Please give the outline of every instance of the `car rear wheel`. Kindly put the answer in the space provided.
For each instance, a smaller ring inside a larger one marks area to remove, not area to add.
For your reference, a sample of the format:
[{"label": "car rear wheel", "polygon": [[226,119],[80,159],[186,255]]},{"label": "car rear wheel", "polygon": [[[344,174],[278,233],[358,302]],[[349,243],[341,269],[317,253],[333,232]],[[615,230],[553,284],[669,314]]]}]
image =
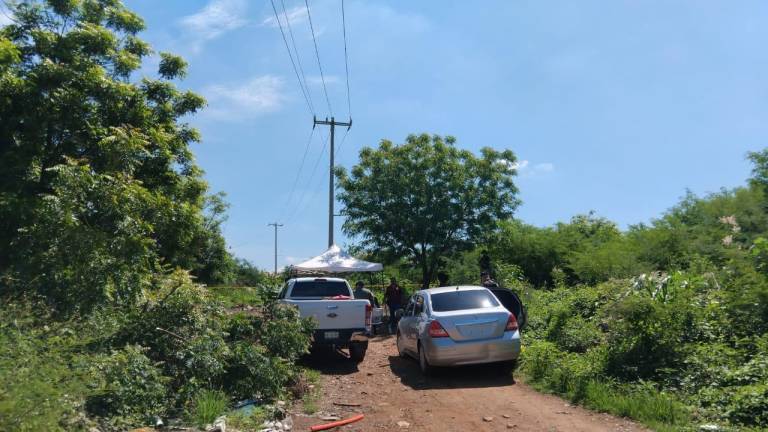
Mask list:
[{"label": "car rear wheel", "polygon": [[367,343],[353,343],[349,345],[350,359],[358,363],[363,361],[365,357],[367,349]]},{"label": "car rear wheel", "polygon": [[420,343],[418,348],[419,354],[419,363],[420,369],[423,375],[429,375],[433,372],[433,367],[429,363],[425,352]]},{"label": "car rear wheel", "polygon": [[402,358],[408,357],[402,345],[401,336],[400,332],[398,331],[396,335],[396,344],[399,356]]}]

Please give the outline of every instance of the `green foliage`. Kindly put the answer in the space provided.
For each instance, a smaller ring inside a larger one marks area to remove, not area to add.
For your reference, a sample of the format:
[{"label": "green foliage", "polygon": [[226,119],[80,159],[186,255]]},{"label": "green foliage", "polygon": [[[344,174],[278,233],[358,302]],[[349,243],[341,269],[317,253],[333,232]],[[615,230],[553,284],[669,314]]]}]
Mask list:
[{"label": "green foliage", "polygon": [[202,428],[213,423],[215,419],[226,412],[228,401],[227,397],[223,392],[215,390],[204,390],[195,396],[192,402],[191,410],[187,413],[187,417],[191,423]]},{"label": "green foliage", "polygon": [[[768,353],[765,335],[768,330],[768,278],[765,271],[765,237],[768,230],[761,182],[754,181],[752,187],[720,192],[701,198],[688,194],[680,203],[652,224],[633,226],[625,233],[615,232],[608,224],[583,218],[549,229],[526,227],[517,229],[515,236],[525,231],[535,238],[547,237],[553,243],[551,250],[563,250],[551,271],[554,289],[533,291],[528,307],[529,325],[526,332],[530,342],[524,354],[523,371],[536,386],[567,396],[593,408],[638,419],[658,429],[691,423],[692,419],[744,427],[765,427],[766,392],[764,384],[768,378]],[[501,257],[536,257],[522,249],[510,254],[502,237],[494,253]],[[522,268],[524,274],[536,270],[538,265],[552,266],[551,261],[535,261]],[[526,245],[525,238],[508,244]]]},{"label": "green foliage", "polygon": [[[513,165],[516,159],[511,151],[498,152],[486,147],[482,149],[480,157],[455,147],[455,138],[423,135],[410,135],[401,146],[384,139],[377,149],[365,148],[360,153],[360,161],[348,173],[342,169],[336,172],[341,190],[338,197],[345,207],[346,220],[343,227],[346,233],[360,237],[363,247],[376,250],[386,262],[393,262],[405,256],[420,270],[422,286],[427,287],[435,275],[442,258],[471,248],[474,243],[485,237],[495,229],[498,221],[510,217],[518,204],[517,191],[512,179],[516,173]],[[403,215],[408,215],[408,223],[403,223]]]},{"label": "green foliage", "polygon": [[80,327],[71,322],[61,323],[49,321],[49,316],[26,302],[13,301],[0,305],[0,431],[62,431],[87,425],[79,414],[83,407],[85,396],[92,393],[87,374],[84,369],[85,358],[72,348],[77,345],[79,338],[85,337]]},{"label": "green foliage", "polygon": [[61,321],[51,315],[46,305],[26,301],[6,302],[0,310],[0,422],[15,422],[13,427],[4,429],[39,430],[65,430],[97,420],[102,429],[119,430],[153,423],[152,416],[177,415],[183,411],[194,412],[195,398],[207,389],[221,388],[229,398],[240,399],[260,397],[266,399],[282,396],[296,377],[296,359],[307,351],[312,327],[308,321],[299,319],[294,309],[281,307],[270,300],[272,294],[259,296],[264,306],[255,308],[250,315],[226,315],[201,286],[193,284],[185,272],[176,272],[157,282],[161,286],[138,308],[94,311],[87,317]]},{"label": "green foliage", "polygon": [[236,410],[227,414],[227,427],[231,426],[234,430],[245,431],[255,431],[262,430],[264,421],[269,420],[269,415],[263,406],[255,406],[250,410]]},{"label": "green foliage", "polygon": [[177,416],[190,409],[212,412],[218,397],[205,390],[222,389],[225,398],[276,397],[294,378],[295,360],[308,349],[310,326],[293,312],[279,309],[269,288],[257,291],[258,307],[252,311],[260,320],[250,323],[248,331],[228,335],[232,319],[201,284],[272,283],[250,264],[233,260],[220,233],[227,206],[223,194],[211,195],[189,147],[201,136],[183,120],[205,106],[203,97],[178,89],[173,81],[184,77],[187,64],[182,58],[162,52],[157,78],[133,79],[152,47],[136,36],[146,25],[119,0],[52,0],[10,2],[13,23],[0,28],[0,295],[0,430],[84,430],[97,424],[101,430],[124,430],[152,423],[152,416]]},{"label": "green foliage", "polygon": [[585,388],[584,397],[584,403],[587,407],[621,416],[640,420],[652,426],[657,430],[675,425],[679,427],[690,425],[691,421],[691,416],[687,408],[670,394],[662,392],[650,385],[629,386],[617,387],[604,382],[596,381],[590,381]]},{"label": "green foliage", "polygon": [[680,357],[679,349],[687,316],[685,312],[645,297],[631,296],[622,301],[615,303],[610,310],[609,333],[607,339],[609,348],[606,369],[609,374],[626,380],[658,378],[663,369],[676,367]]},{"label": "green foliage", "polygon": [[210,287],[209,290],[213,296],[217,301],[221,302],[224,307],[230,308],[243,305],[248,306],[256,306],[261,304],[261,298],[259,294],[259,288],[244,286],[219,286],[215,287]]},{"label": "green foliage", "polygon": [[159,80],[147,78],[137,84],[129,79],[152,49],[135,35],[145,27],[142,19],[125,8],[120,1],[52,1],[10,3],[15,21],[0,30],[0,148],[0,291],[42,294],[61,313],[74,313],[102,306],[127,306],[137,301],[152,284],[152,277],[165,265],[190,269],[205,282],[218,279],[217,268],[231,266],[217,223],[206,223],[207,187],[188,147],[199,140],[199,133],[180,120],[202,108],[205,100],[189,92],[180,91],[166,79],[183,76],[185,63],[178,57],[163,53]]},{"label": "green foliage", "polygon": [[146,349],[139,346],[129,345],[102,358],[94,358],[92,366],[94,376],[100,377],[103,382],[102,386],[87,400],[87,410],[92,415],[105,418],[108,425],[119,430],[135,424],[151,424],[152,418],[161,416],[166,413],[167,383],[169,379],[162,375],[162,371],[145,355]]},{"label": "green foliage", "polygon": [[726,408],[725,415],[729,420],[737,424],[756,425],[763,425],[768,424],[768,410],[765,409],[768,407],[768,384],[763,383],[753,385],[738,387],[733,395],[729,398],[730,402]]},{"label": "green foliage", "polygon": [[523,371],[534,386],[540,389],[555,392],[569,397],[572,401],[581,403],[593,409],[640,420],[652,425],[683,425],[689,423],[690,415],[682,404],[672,396],[660,391],[651,385],[646,384],[634,385],[618,385],[604,378],[603,371],[605,352],[601,349],[593,349],[582,355],[562,352],[552,343],[535,341],[526,348],[523,365]]},{"label": "green foliage", "polygon": [[490,245],[490,251],[497,261],[514,264],[522,269],[527,279],[537,286],[551,284],[550,274],[555,267],[562,263],[562,257],[556,245],[555,233],[552,229],[535,227],[516,220],[503,222],[498,233]]},{"label": "green foliage", "polygon": [[233,283],[234,286],[253,287],[271,283],[269,275],[265,272],[259,269],[245,259],[236,259],[235,264],[235,277]]},{"label": "green foliage", "polygon": [[238,342],[233,345],[231,358],[227,366],[225,387],[228,393],[234,397],[240,399],[257,397],[264,398],[275,398],[285,393],[285,385],[289,384],[295,373],[291,363],[279,357],[270,357],[267,348],[247,342]]}]

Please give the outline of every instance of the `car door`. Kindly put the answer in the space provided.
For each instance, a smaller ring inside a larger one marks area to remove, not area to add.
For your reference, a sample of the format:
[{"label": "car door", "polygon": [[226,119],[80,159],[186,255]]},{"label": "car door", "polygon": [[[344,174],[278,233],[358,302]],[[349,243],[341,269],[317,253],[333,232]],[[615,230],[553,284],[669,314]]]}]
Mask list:
[{"label": "car door", "polygon": [[422,295],[415,296],[414,313],[413,311],[414,319],[414,343],[413,347],[415,351],[417,348],[418,340],[424,327],[427,316],[426,317],[425,297]]},{"label": "car door", "polygon": [[415,304],[413,296],[409,301],[404,311],[400,321],[400,325],[399,325],[405,348],[409,351],[414,351],[415,345],[412,341],[413,324],[414,320],[413,312]]},{"label": "car door", "polygon": [[514,314],[518,322],[519,327],[521,330],[525,327],[527,319],[527,314],[524,306],[518,295],[509,289],[501,288],[491,288],[491,290],[497,298],[507,310]]},{"label": "car door", "polygon": [[423,321],[424,321],[424,296],[416,293],[412,298],[412,300],[409,305],[410,312],[410,316],[408,324],[408,331],[409,349],[417,353],[418,345],[418,341]]}]

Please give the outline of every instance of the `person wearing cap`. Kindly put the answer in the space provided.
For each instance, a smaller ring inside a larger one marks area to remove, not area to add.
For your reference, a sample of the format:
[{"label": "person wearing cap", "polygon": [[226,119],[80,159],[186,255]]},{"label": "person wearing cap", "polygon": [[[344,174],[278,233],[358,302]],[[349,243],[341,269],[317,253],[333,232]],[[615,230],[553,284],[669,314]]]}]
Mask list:
[{"label": "person wearing cap", "polygon": [[376,298],[372,292],[364,287],[363,281],[358,281],[355,286],[353,293],[355,299],[364,299],[369,301],[372,307],[378,307],[378,302]]}]

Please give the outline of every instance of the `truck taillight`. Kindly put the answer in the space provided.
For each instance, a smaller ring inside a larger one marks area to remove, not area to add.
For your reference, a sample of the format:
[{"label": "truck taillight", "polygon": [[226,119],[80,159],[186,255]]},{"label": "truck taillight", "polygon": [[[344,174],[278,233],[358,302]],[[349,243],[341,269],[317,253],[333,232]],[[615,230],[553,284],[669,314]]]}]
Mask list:
[{"label": "truck taillight", "polygon": [[370,327],[372,324],[372,315],[373,309],[371,305],[370,304],[366,304],[365,315],[365,323],[366,327]]},{"label": "truck taillight", "polygon": [[510,314],[505,328],[505,331],[517,331],[518,329],[518,323],[514,314]]},{"label": "truck taillight", "polygon": [[449,334],[437,320],[433,320],[430,324],[428,331],[429,336],[433,338],[449,337]]}]

